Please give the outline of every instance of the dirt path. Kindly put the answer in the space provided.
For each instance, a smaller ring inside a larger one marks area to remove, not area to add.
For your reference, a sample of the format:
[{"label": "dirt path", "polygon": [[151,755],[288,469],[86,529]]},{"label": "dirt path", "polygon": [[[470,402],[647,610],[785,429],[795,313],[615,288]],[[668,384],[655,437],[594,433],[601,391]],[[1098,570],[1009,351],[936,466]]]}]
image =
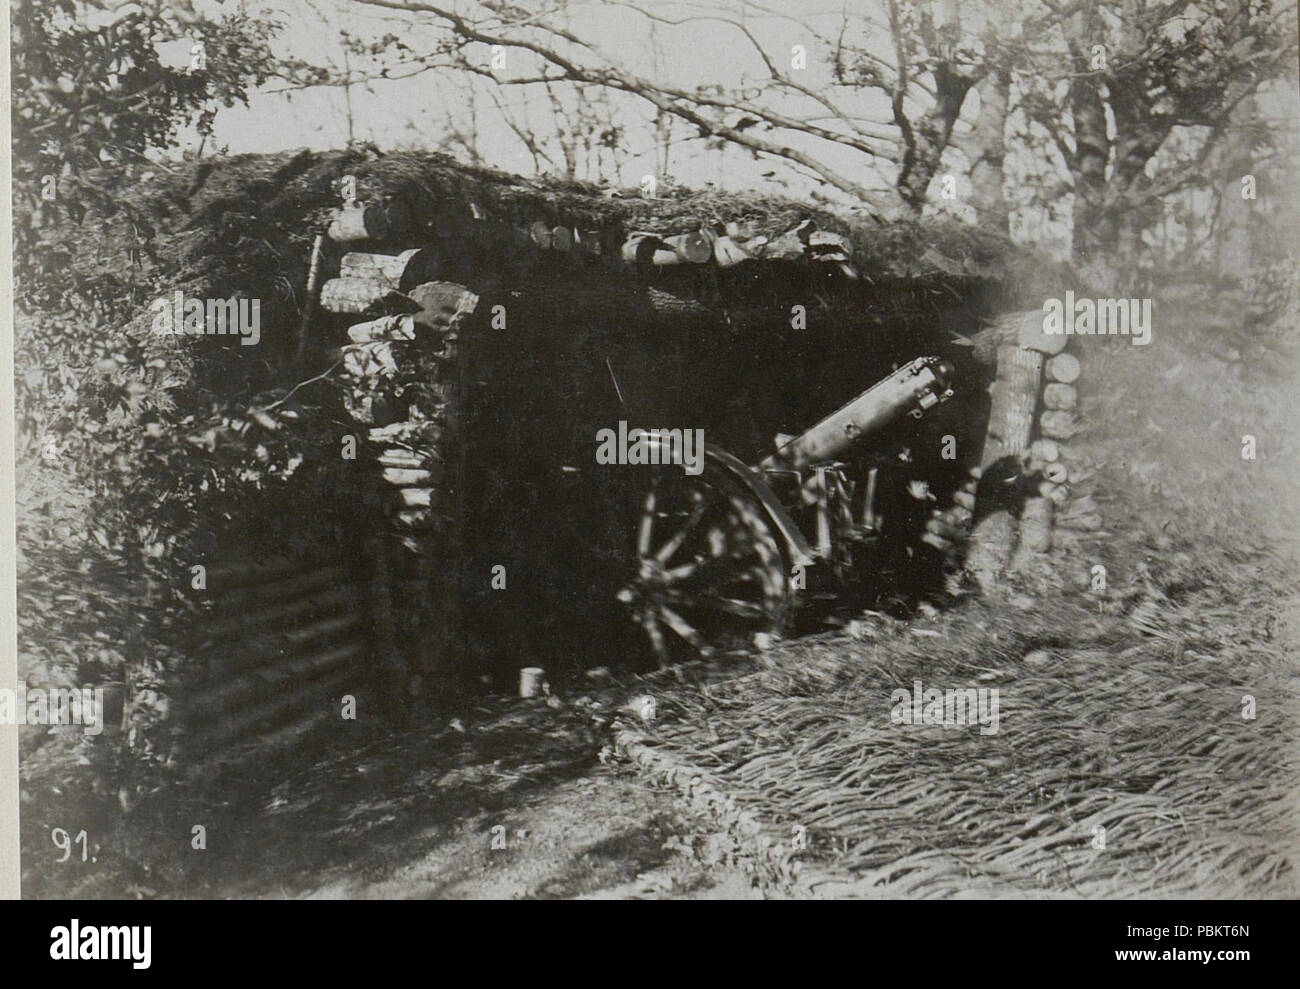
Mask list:
[{"label": "dirt path", "polygon": [[[708,859],[709,838],[680,809],[671,796],[627,778],[622,772],[599,767],[588,777],[542,787],[505,812],[474,814],[431,837],[424,851],[405,864],[359,870],[353,862],[341,863],[313,877],[318,886],[300,895],[311,898],[423,898],[478,899],[585,898],[608,899],[759,897],[744,873]],[[691,850],[702,843],[704,859]]]},{"label": "dirt path", "polygon": [[[214,817],[208,807],[207,850],[177,859],[178,871],[160,895],[249,898],[741,898],[762,896],[746,872],[726,860],[726,842],[671,792],[637,779],[629,768],[602,761],[606,738],[578,712],[502,700],[491,714],[354,744],[331,738],[309,769],[275,782],[272,770],[246,784],[243,796]],[[195,812],[176,808],[178,814],[192,821]]]}]

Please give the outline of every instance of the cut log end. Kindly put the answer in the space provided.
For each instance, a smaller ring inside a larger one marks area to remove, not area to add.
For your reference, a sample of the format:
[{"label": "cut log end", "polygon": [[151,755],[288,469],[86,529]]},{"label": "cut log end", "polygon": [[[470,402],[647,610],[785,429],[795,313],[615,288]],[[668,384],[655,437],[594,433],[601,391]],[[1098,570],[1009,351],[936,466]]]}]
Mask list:
[{"label": "cut log end", "polygon": [[1081,364],[1077,357],[1068,353],[1060,353],[1053,357],[1047,363],[1046,370],[1049,378],[1055,382],[1070,384],[1076,381],[1081,373]]}]

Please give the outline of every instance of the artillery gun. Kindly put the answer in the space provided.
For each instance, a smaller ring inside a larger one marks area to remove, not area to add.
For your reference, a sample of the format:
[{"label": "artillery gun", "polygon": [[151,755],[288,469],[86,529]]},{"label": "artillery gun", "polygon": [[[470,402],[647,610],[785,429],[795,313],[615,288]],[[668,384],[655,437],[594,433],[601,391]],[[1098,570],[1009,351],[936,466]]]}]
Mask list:
[{"label": "artillery gun", "polygon": [[[697,475],[664,467],[646,485],[635,524],[632,574],[616,596],[643,631],[656,660],[664,667],[694,655],[706,657],[748,648],[788,629],[803,591],[845,582],[862,564],[863,552],[882,536],[877,501],[881,468],[862,455],[894,420],[905,413],[916,418],[953,395],[951,366],[936,357],[920,357],[902,366],[797,436],[777,435],[775,451],[755,466],[706,443],[703,468]],[[670,464],[672,451],[663,449],[648,462]],[[664,442],[652,434],[649,444]]]},{"label": "artillery gun", "polygon": [[[460,652],[467,668],[511,664],[520,649],[545,650],[545,664],[665,665],[748,647],[854,609],[905,606],[935,589],[974,517],[971,454],[981,450],[989,351],[961,334],[986,302],[938,307],[931,291],[900,272],[870,289],[855,275],[850,239],[803,222],[782,234],[739,221],[661,237],[626,219],[598,229],[536,220],[525,228],[515,213],[455,193],[425,203],[426,219],[397,237],[372,229],[364,211],[319,238],[306,293],[324,314],[313,331],[309,303],[301,339],[342,344],[301,348],[342,362],[342,401],[349,417],[369,428],[364,456],[380,475],[397,585],[390,610],[419,629],[405,649],[412,667],[440,671]],[[628,450],[628,416],[697,423],[714,439],[684,465],[671,447],[702,429],[656,429]],[[825,314],[814,331],[790,336],[792,306],[813,291]],[[857,396],[797,435],[771,434],[821,416],[816,395]],[[952,396],[956,379],[971,402],[940,417],[925,413]],[[617,417],[617,443],[600,439]],[[954,332],[970,351],[947,348]],[[926,421],[910,429],[907,412]]]}]

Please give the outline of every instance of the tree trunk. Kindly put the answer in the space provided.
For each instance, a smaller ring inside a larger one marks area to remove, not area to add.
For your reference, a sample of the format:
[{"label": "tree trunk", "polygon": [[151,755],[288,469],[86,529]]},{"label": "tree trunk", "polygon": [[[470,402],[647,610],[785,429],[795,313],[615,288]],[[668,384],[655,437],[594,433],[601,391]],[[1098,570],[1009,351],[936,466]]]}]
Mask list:
[{"label": "tree trunk", "polygon": [[1077,80],[1071,85],[1076,149],[1071,166],[1074,190],[1072,245],[1074,260],[1084,266],[1105,266],[1113,257],[1117,234],[1113,217],[1108,217],[1104,205],[1106,182],[1105,174],[1108,152],[1104,108],[1096,86],[1088,80]]},{"label": "tree trunk", "polygon": [[952,130],[974,81],[941,64],[934,71],[936,98],[934,105],[913,125],[904,130],[910,137],[901,165],[897,186],[901,198],[914,212],[919,213],[924,205],[930,183],[937,172],[944,152],[950,143]]},{"label": "tree trunk", "polygon": [[1109,154],[1109,143],[1099,77],[1092,67],[1090,50],[1081,39],[1097,36],[1094,30],[1098,20],[1095,8],[1086,5],[1071,20],[1071,69],[1074,74],[1069,87],[1069,106],[1073,119],[1075,148],[1068,163],[1074,185],[1072,252],[1075,261],[1090,280],[1104,281],[1114,267],[1117,233],[1114,221],[1105,211],[1106,171]]},{"label": "tree trunk", "polygon": [[986,74],[975,87],[980,99],[979,116],[969,140],[971,203],[976,212],[977,221],[1005,233],[1009,233],[1009,213],[1003,189],[1005,149],[1004,132],[1009,103],[1010,73],[1005,67],[998,67]]}]

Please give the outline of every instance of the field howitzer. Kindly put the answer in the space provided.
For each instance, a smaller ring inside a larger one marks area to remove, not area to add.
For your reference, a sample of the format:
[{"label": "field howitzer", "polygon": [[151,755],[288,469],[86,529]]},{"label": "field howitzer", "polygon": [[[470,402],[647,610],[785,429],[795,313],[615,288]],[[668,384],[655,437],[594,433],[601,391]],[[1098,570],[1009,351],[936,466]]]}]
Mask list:
[{"label": "field howitzer", "polygon": [[[919,357],[902,366],[797,436],[777,435],[775,451],[754,467],[706,443],[703,470],[698,476],[661,470],[644,496],[635,531],[635,574],[618,593],[662,667],[689,658],[762,646],[787,628],[809,567],[842,565],[854,545],[873,539],[879,531],[876,507],[877,467],[852,477],[846,460],[855,447],[868,445],[904,412],[916,418],[953,395],[951,366],[936,357]],[[651,462],[669,463],[669,450],[660,460]]]}]

